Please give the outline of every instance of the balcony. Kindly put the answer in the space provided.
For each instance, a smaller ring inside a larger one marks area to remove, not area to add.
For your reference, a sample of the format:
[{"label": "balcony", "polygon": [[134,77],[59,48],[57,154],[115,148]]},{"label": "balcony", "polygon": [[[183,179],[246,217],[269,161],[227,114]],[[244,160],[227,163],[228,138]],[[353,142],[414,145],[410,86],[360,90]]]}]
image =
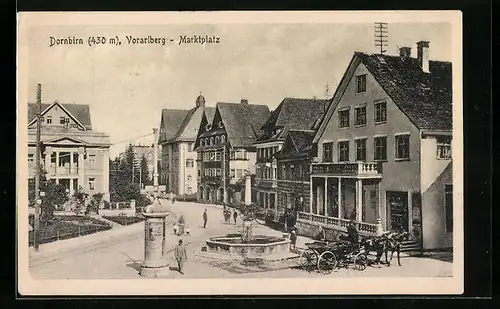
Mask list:
[{"label": "balcony", "polygon": [[274,159],[272,158],[274,157],[259,157],[256,159],[256,163],[259,164],[272,163]]},{"label": "balcony", "polygon": [[[350,220],[323,216],[309,213],[299,212],[297,220],[313,225],[320,225],[326,228],[331,228],[345,232],[347,232],[347,227],[349,224]],[[364,222],[355,222],[358,232],[362,235],[376,235],[378,228],[380,231],[381,227],[375,224]]]},{"label": "balcony", "polygon": [[347,176],[356,176],[360,178],[382,178],[382,164],[379,162],[359,162],[351,163],[347,162],[345,163],[316,163],[312,164],[312,174],[315,175]]},{"label": "balcony", "polygon": [[53,164],[47,169],[47,171],[48,175],[53,176],[74,176],[78,175],[78,167],[76,163],[75,163],[70,167],[69,163],[64,166],[60,166],[56,168]]},{"label": "balcony", "polygon": [[277,179],[269,179],[257,178],[256,177],[255,182],[256,187],[263,188],[276,188],[277,186]]}]

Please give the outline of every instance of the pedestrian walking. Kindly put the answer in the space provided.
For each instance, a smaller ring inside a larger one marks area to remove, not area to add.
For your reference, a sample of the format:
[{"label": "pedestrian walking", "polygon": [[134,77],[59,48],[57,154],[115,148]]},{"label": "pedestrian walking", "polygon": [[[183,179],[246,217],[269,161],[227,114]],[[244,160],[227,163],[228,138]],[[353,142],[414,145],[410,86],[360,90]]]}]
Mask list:
[{"label": "pedestrian walking", "polygon": [[207,213],[207,209],[206,208],[203,214],[203,228],[206,228],[208,217]]},{"label": "pedestrian walking", "polygon": [[178,242],[178,244],[175,248],[174,251],[174,255],[178,265],[178,269],[179,273],[184,274],[183,269],[184,263],[187,259],[187,255],[185,245],[184,247],[183,242],[181,238]]},{"label": "pedestrian walking", "polygon": [[233,217],[235,225],[237,224],[237,220],[238,214],[236,210],[234,210],[233,215]]},{"label": "pedestrian walking", "polygon": [[183,215],[181,214],[178,220],[179,231],[178,235],[184,235],[185,221]]},{"label": "pedestrian walking", "polygon": [[178,235],[178,227],[177,222],[174,222],[173,227],[174,235]]}]

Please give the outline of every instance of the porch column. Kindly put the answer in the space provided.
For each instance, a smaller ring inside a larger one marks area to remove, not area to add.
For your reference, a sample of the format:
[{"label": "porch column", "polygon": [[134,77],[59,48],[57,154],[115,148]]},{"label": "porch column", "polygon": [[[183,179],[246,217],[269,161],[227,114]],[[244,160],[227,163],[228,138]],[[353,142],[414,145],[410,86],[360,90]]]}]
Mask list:
[{"label": "porch column", "polygon": [[73,170],[73,153],[71,150],[69,153],[70,159],[69,170],[69,174],[72,175],[74,171]]},{"label": "porch column", "polygon": [[84,149],[85,148],[81,147],[78,150],[78,169],[77,167],[78,175],[78,185],[82,187],[85,191],[86,188],[84,179]]},{"label": "porch column", "polygon": [[56,159],[55,168],[55,172],[56,176],[58,174],[59,160],[59,151],[56,150]]},{"label": "porch column", "polygon": [[324,187],[324,212],[325,216],[328,216],[327,211],[327,195],[328,191],[327,184],[328,177],[325,177],[324,180],[325,180]]},{"label": "porch column", "polygon": [[312,213],[312,205],[314,196],[313,185],[313,178],[311,175],[310,180],[310,190],[309,207],[309,213]]},{"label": "porch column", "polygon": [[362,206],[363,208],[362,201],[362,196],[363,192],[362,187],[362,181],[360,178],[356,183],[356,221],[361,222],[362,220]]},{"label": "porch column", "polygon": [[73,187],[73,178],[69,178],[69,195],[72,196],[73,196],[74,192]]},{"label": "porch column", "polygon": [[104,194],[103,199],[108,201],[110,200],[109,189],[109,149],[106,149],[102,151],[103,168],[102,175],[103,182],[102,180],[102,191],[100,191]]},{"label": "porch column", "polygon": [[316,215],[319,215],[320,211],[321,204],[321,194],[320,190],[321,186],[319,184],[316,188],[316,206],[317,204],[316,211]]},{"label": "porch column", "polygon": [[338,216],[341,220],[343,217],[342,200],[341,182],[341,178],[339,176],[338,178]]},{"label": "porch column", "polygon": [[52,149],[51,147],[47,147],[46,149],[45,156],[45,169],[47,173],[46,174],[46,178],[48,179],[52,178],[50,177],[52,173],[51,168],[51,159]]}]

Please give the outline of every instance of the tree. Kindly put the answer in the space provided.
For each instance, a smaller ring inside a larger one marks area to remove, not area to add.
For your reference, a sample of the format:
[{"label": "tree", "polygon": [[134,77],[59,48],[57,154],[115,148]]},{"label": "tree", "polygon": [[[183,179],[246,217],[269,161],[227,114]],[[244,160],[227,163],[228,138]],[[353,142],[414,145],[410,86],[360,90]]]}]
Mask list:
[{"label": "tree", "polygon": [[148,163],[145,155],[143,155],[141,159],[140,165],[141,171],[141,181],[143,185],[148,185],[150,184]]},{"label": "tree", "polygon": [[102,201],[104,194],[102,193],[97,193],[93,195],[91,200],[88,206],[87,207],[86,212],[89,213],[92,211],[95,211],[98,215],[99,213],[99,207]]},{"label": "tree", "polygon": [[76,203],[76,209],[77,214],[80,214],[85,213],[86,216],[88,214],[87,210],[85,206],[85,201],[88,196],[88,194],[84,192],[82,187],[80,186],[76,192],[75,190],[73,197]]}]

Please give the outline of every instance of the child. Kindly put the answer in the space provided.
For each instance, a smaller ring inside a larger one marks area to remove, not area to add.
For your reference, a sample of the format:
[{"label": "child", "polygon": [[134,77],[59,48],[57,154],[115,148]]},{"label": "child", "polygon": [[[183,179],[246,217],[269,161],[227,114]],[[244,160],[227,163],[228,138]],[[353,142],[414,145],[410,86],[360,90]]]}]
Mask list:
[{"label": "child", "polygon": [[178,235],[178,227],[177,222],[174,222],[173,226],[174,234],[174,235]]},{"label": "child", "polygon": [[296,249],[296,245],[297,237],[296,231],[294,228],[291,232],[290,237],[291,245],[291,249],[295,250]]}]

